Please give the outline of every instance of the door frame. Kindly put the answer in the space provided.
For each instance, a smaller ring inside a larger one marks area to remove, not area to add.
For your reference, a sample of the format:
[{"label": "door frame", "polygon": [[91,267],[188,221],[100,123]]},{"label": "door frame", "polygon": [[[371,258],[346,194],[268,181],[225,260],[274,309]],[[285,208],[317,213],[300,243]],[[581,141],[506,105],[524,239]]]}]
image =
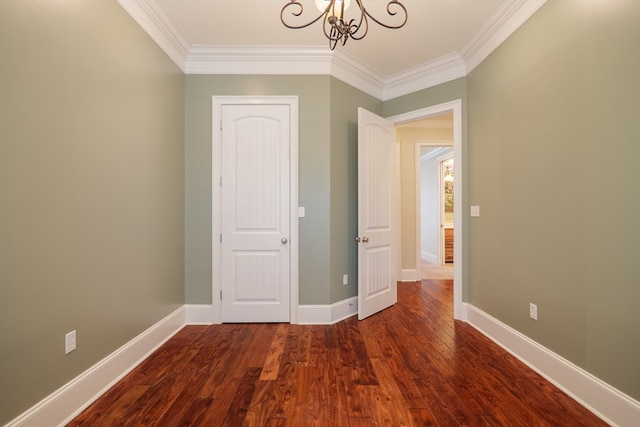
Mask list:
[{"label": "door frame", "polygon": [[[458,99],[386,118],[397,125],[434,116],[448,112],[453,112],[453,136],[454,158],[454,207],[454,280],[453,289],[454,319],[464,320],[463,305],[462,299],[464,254],[463,247],[465,246],[463,228],[463,218],[464,202],[462,139],[462,99]],[[419,272],[419,264],[416,267]]]},{"label": "door frame", "polygon": [[213,324],[222,324],[221,281],[221,244],[220,240],[222,211],[220,182],[222,169],[221,162],[221,131],[220,127],[223,105],[289,105],[290,142],[289,159],[290,174],[289,178],[290,206],[289,238],[290,254],[289,264],[290,308],[289,320],[291,324],[297,324],[299,281],[298,265],[299,251],[298,224],[298,147],[299,143],[298,120],[298,96],[212,96],[212,173],[211,177],[212,189],[211,209],[212,217],[212,298]]}]

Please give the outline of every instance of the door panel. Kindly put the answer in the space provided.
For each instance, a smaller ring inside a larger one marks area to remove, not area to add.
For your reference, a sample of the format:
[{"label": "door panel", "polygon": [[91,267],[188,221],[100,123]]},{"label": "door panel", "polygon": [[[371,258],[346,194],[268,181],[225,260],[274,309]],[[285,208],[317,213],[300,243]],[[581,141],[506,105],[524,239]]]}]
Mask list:
[{"label": "door panel", "polygon": [[396,231],[395,200],[395,186],[396,182],[395,167],[396,162],[395,147],[395,129],[392,123],[364,109],[358,109],[358,273],[358,318],[362,319],[397,303],[396,250],[394,240]]},{"label": "door panel", "polygon": [[289,107],[285,105],[224,105],[222,111],[222,164],[221,195],[222,211],[221,218],[222,322],[289,322],[289,299],[290,290],[289,271],[289,137]]}]

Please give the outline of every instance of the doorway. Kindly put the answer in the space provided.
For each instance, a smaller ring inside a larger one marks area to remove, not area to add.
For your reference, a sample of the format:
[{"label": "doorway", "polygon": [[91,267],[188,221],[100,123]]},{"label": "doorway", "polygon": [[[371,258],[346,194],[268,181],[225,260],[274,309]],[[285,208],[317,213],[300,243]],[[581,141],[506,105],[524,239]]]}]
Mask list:
[{"label": "doorway", "polygon": [[[452,141],[421,141],[416,143],[416,155],[418,156],[416,170],[416,229],[419,234],[416,249],[422,272],[419,279],[440,278],[448,278],[453,279],[453,263],[454,259],[453,248],[454,215],[453,190],[453,167],[454,163]],[[429,273],[438,277],[426,277],[424,273]]]},{"label": "doorway", "polygon": [[[453,204],[457,207],[454,211],[454,225],[453,233],[455,245],[453,249],[454,253],[454,276],[453,291],[454,319],[464,320],[463,306],[462,302],[463,266],[464,262],[463,251],[464,244],[463,235],[463,194],[464,189],[462,167],[463,163],[462,146],[462,100],[456,100],[387,118],[397,126],[445,114],[451,113],[452,127],[453,153],[455,173]],[[419,239],[414,235],[416,249],[415,266],[417,274],[421,249],[419,245]],[[414,172],[416,171],[418,162],[414,163]],[[416,223],[419,219],[417,215]]]}]

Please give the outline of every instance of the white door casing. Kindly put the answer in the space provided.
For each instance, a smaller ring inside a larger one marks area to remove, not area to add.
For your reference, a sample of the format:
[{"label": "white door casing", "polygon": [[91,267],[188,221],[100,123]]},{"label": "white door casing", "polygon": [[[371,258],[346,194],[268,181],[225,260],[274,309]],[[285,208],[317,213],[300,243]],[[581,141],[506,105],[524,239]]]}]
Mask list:
[{"label": "white door casing", "polygon": [[292,322],[297,308],[297,216],[293,214],[297,208],[297,99],[289,97],[283,100],[279,97],[214,97],[214,164],[213,187],[219,190],[212,200],[214,212],[213,288],[214,292],[214,316],[215,322]]},{"label": "white door casing", "polygon": [[358,115],[358,319],[363,319],[392,305],[397,302],[397,249],[396,240],[398,231],[396,209],[398,205],[396,198],[396,156],[395,129],[392,123],[364,109],[358,108]]}]

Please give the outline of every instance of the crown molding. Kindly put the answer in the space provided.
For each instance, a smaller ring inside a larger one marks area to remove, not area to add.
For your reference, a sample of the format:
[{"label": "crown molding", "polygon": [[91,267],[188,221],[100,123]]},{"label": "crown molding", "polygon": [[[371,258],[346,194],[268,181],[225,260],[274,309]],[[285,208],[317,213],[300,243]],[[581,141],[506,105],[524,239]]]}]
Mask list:
[{"label": "crown molding", "polygon": [[420,156],[420,161],[424,161],[441,156],[447,155],[452,151],[450,146],[441,146],[439,147],[431,148],[431,150],[425,153]]},{"label": "crown molding", "polygon": [[116,0],[138,24],[158,45],[184,73],[187,63],[187,58],[190,48],[190,44],[179,29],[175,24],[158,4],[155,0]]},{"label": "crown molding", "polygon": [[453,53],[391,76],[384,81],[384,90],[382,100],[384,101],[431,87],[466,76],[466,67],[464,61],[458,53]]},{"label": "crown molding", "polygon": [[356,59],[340,51],[331,51],[325,46],[218,46],[196,45],[191,48],[187,59],[185,73],[190,74],[286,75],[331,75],[379,99],[383,98],[384,78]]},{"label": "crown molding", "polygon": [[461,55],[466,65],[466,74],[470,73],[477,66],[485,59],[526,21],[541,7],[545,4],[547,0],[513,0],[510,2],[502,3],[490,17],[477,29],[461,52]]},{"label": "crown molding", "polygon": [[334,53],[331,70],[331,75],[372,96],[378,99],[382,99],[385,85],[385,81],[384,77],[360,61],[340,50],[334,51]]},{"label": "crown molding", "polygon": [[156,0],[117,0],[120,4],[185,74],[228,74],[331,75],[376,98],[384,101],[422,90],[466,76],[540,8],[548,0],[512,0],[502,3],[482,26],[478,28],[461,51],[452,53],[391,76],[383,76],[362,62],[340,50],[331,51],[325,46],[227,46],[191,45]]},{"label": "crown molding", "polygon": [[291,75],[304,74],[330,74],[331,66],[332,52],[325,47],[308,46],[225,46],[193,45],[187,57],[185,74],[287,74]]}]

